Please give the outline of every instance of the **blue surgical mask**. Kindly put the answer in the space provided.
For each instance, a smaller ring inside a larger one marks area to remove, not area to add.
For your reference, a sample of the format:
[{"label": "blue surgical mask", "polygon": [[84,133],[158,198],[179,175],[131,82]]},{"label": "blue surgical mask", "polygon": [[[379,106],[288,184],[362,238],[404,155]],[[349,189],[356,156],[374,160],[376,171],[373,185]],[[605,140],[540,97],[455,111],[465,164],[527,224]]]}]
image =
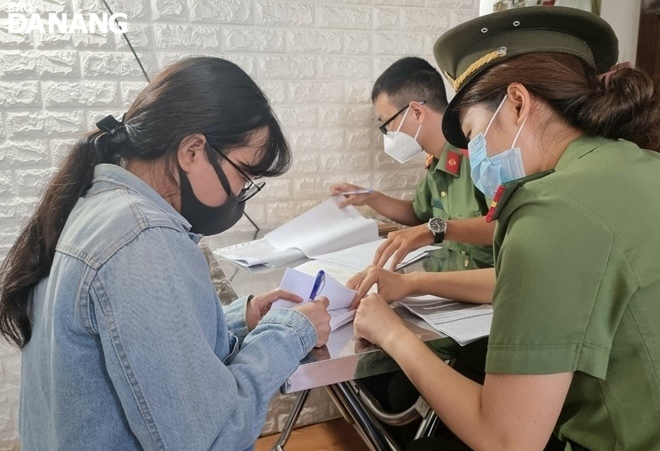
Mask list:
[{"label": "blue surgical mask", "polygon": [[515,145],[527,118],[522,123],[512,143],[511,148],[492,157],[488,156],[486,139],[485,137],[497,114],[503,106],[507,96],[505,94],[504,98],[491,119],[485,131],[472,138],[468,143],[469,159],[471,167],[471,177],[476,187],[485,194],[488,198],[493,199],[499,186],[507,182],[521,178],[526,175],[524,169],[522,157],[520,148],[516,148]]}]

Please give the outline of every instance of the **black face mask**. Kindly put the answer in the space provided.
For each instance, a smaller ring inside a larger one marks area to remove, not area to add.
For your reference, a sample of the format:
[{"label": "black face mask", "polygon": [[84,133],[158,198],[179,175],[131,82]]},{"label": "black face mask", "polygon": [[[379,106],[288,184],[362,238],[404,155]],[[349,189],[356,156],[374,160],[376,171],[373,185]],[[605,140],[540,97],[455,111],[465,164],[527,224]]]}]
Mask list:
[{"label": "black face mask", "polygon": [[192,232],[204,235],[212,235],[220,233],[227,230],[237,223],[244,211],[245,206],[245,202],[239,203],[237,197],[233,192],[227,177],[215,158],[211,157],[209,160],[215,171],[224,189],[228,196],[225,202],[221,205],[214,207],[207,206],[200,201],[195,195],[187,175],[179,165],[181,200],[181,214],[191,225]]}]

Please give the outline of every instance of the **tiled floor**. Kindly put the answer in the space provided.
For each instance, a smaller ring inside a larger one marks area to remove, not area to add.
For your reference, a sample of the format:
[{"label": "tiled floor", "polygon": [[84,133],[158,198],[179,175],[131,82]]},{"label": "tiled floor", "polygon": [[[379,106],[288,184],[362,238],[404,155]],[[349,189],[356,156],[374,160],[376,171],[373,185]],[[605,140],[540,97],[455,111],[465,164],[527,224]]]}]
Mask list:
[{"label": "tiled floor", "polygon": [[[367,451],[369,450],[353,427],[342,418],[294,430],[285,448],[285,451]],[[279,434],[261,438],[257,441],[255,451],[270,451],[273,444],[278,440]]]}]

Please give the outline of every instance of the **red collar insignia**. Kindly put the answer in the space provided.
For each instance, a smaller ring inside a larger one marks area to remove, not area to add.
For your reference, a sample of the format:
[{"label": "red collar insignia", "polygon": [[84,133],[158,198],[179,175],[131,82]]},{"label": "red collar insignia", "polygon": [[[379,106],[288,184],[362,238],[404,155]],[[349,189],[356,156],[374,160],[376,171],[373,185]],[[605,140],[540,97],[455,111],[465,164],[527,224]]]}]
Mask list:
[{"label": "red collar insignia", "polygon": [[486,222],[490,223],[493,219],[498,203],[501,198],[503,193],[504,193],[505,189],[504,185],[500,185],[497,190],[494,197],[486,217]]}]

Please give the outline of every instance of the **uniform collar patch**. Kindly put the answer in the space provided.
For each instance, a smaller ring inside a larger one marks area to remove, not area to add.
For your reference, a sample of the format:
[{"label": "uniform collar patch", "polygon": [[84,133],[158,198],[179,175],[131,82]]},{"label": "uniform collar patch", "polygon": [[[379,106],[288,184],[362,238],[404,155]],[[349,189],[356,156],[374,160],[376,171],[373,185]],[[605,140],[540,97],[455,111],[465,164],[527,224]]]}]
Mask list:
[{"label": "uniform collar patch", "polygon": [[454,146],[447,145],[439,159],[435,169],[441,170],[456,177],[460,176],[460,171],[463,157],[467,157],[467,152],[453,147]]},{"label": "uniform collar patch", "polygon": [[554,172],[555,172],[554,168],[549,170],[545,171],[515,180],[505,183],[498,188],[492,202],[486,217],[486,222],[490,222],[497,220],[503,208],[516,190],[521,186],[528,182],[542,178]]}]

